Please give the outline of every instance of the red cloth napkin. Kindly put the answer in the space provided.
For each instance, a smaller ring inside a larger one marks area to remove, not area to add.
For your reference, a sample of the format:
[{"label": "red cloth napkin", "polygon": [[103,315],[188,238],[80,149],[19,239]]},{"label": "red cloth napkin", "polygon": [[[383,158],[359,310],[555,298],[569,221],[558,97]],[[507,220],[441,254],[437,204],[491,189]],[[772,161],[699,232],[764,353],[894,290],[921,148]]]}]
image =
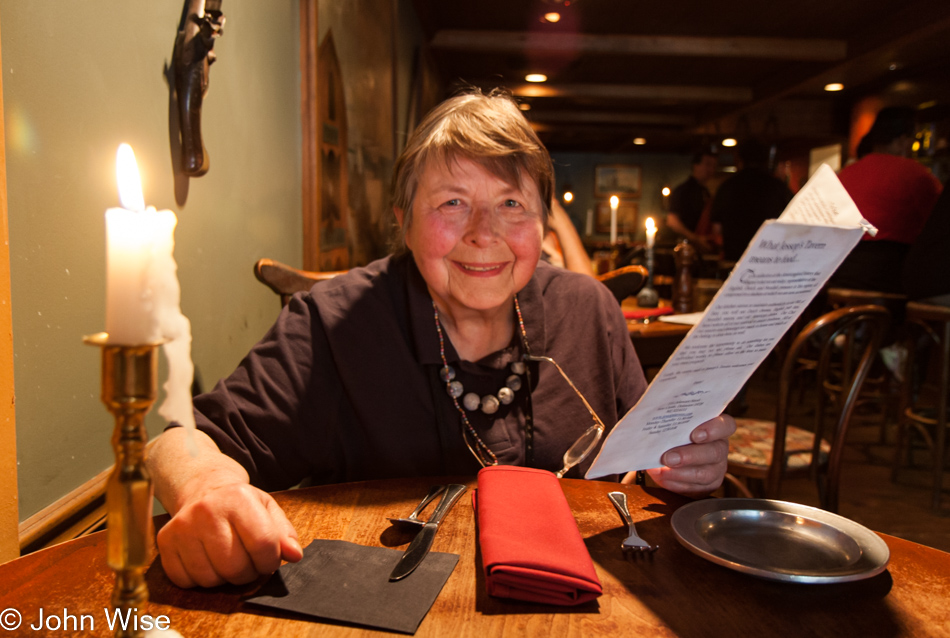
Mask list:
[{"label": "red cloth napkin", "polygon": [[674,309],[668,306],[667,307],[649,308],[639,309],[623,310],[624,317],[628,320],[639,319],[670,314],[674,314]]},{"label": "red cloth napkin", "polygon": [[575,605],[590,601],[601,595],[602,588],[589,554],[558,480],[552,473],[542,470],[512,466],[491,466],[479,471],[477,495],[473,496],[479,528],[479,539],[489,595],[548,604]]}]

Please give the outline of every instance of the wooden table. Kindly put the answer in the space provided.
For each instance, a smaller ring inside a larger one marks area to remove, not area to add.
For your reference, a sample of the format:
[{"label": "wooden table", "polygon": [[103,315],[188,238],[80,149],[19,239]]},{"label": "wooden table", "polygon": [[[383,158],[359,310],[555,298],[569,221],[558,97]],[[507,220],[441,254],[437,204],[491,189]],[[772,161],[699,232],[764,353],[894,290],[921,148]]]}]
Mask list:
[{"label": "wooden table", "polygon": [[[950,636],[950,554],[882,534],[892,553],[886,572],[861,582],[819,586],[765,581],[712,564],[688,551],[674,539],[669,516],[687,499],[663,491],[591,481],[563,479],[562,485],[595,564],[605,592],[599,600],[573,609],[488,598],[477,552],[476,528],[467,494],[445,520],[432,549],[460,554],[461,560],[416,635],[423,636],[725,636]],[[43,635],[23,628],[34,623],[41,605],[49,612],[94,615],[95,631],[58,635],[109,636],[102,613],[109,603],[113,577],[105,563],[105,535],[100,533],[41,551],[0,566],[0,610],[15,608],[24,615],[20,630],[2,635]],[[301,489],[275,495],[304,541],[315,538],[342,539],[370,546],[405,547],[411,537],[390,527],[384,517],[409,512],[432,483],[453,480],[420,478]],[[170,584],[157,559],[146,573],[151,596],[147,613],[167,615],[172,627],[188,638],[215,636],[266,636],[270,638],[339,635],[368,635],[380,632],[347,625],[319,623],[243,605],[240,598],[260,585],[184,591]],[[618,547],[626,532],[605,494],[619,488],[626,492],[641,535],[661,546],[652,561],[625,562]]]}]

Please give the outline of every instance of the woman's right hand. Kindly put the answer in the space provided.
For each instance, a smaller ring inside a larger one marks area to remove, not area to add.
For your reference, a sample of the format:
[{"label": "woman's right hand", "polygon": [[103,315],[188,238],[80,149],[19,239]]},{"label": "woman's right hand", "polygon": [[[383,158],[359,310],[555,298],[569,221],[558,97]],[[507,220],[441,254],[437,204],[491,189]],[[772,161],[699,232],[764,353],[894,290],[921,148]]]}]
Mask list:
[{"label": "woman's right hand", "polygon": [[157,543],[165,573],[176,585],[186,588],[197,586],[210,587],[227,583],[242,584],[274,572],[284,560],[296,563],[303,555],[295,530],[273,498],[265,492],[250,485],[248,474],[240,464],[221,453],[213,441],[201,431],[179,427],[167,430],[153,442],[146,461],[155,486],[155,495],[173,517],[157,534]]},{"label": "woman's right hand", "polygon": [[196,586],[211,587],[226,583],[243,584],[272,573],[280,567],[282,560],[297,562],[304,556],[295,530],[273,498],[261,490],[243,482],[229,482],[217,486],[205,487],[186,500],[172,518],[158,533],[157,542],[164,570],[170,579],[179,587],[188,588]]}]

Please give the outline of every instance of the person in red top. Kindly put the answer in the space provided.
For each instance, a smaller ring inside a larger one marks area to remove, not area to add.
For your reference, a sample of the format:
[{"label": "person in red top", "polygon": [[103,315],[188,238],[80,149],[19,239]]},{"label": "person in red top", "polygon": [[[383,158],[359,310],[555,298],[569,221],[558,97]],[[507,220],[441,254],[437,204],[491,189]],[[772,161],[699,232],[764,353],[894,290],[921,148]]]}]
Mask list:
[{"label": "person in red top", "polygon": [[841,171],[839,178],[863,216],[879,230],[874,238],[867,234],[832,277],[829,285],[897,293],[903,292],[900,279],[903,263],[911,244],[916,240],[928,218],[942,190],[939,180],[922,165],[908,157],[914,137],[914,110],[906,107],[889,107],[880,111],[868,136],[872,151]]}]

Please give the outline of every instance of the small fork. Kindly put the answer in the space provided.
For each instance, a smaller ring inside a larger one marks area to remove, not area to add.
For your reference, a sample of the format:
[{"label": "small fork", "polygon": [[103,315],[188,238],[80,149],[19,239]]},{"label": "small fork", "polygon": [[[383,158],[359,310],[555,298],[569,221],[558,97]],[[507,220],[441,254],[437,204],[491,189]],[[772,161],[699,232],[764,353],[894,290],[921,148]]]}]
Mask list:
[{"label": "small fork", "polygon": [[617,510],[620,515],[627,526],[628,536],[621,544],[621,548],[626,556],[632,556],[635,558],[645,553],[649,553],[651,557],[653,552],[657,550],[659,546],[649,544],[638,535],[627,505],[627,498],[625,492],[612,492],[607,495],[611,502]]}]

